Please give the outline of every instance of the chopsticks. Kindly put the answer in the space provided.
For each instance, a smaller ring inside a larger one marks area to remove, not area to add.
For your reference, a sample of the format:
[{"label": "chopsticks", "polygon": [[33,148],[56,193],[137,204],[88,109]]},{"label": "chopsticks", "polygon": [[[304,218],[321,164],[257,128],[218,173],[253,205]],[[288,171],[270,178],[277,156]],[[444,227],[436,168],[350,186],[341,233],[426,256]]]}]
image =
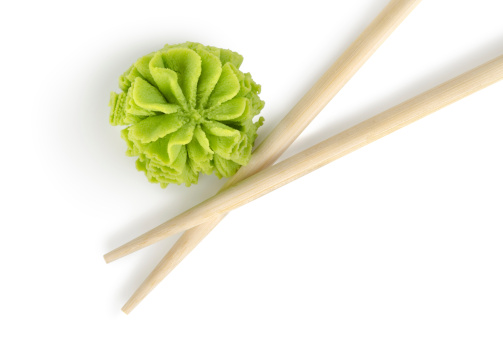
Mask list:
[{"label": "chopsticks", "polygon": [[[326,72],[313,87],[285,117],[255,151],[249,164],[241,169],[231,178],[227,182],[223,189],[227,188],[274,163],[324,107],[358,70],[415,7],[419,4],[420,0],[392,0],[353,43]],[[218,223],[224,216],[215,218],[184,233],[122,309],[125,313],[129,313],[188,253],[195,248],[198,244]],[[105,255],[105,259],[108,263],[123,256],[120,248]]]},{"label": "chopsticks", "polygon": [[[384,112],[292,157],[249,178],[224,191],[191,209],[155,230],[151,235],[158,237],[182,229],[187,229],[196,223],[203,222],[200,226],[186,232],[177,242],[178,248],[174,248],[168,253],[126,304],[123,308],[124,312],[129,313],[197,244],[222,219],[220,215],[234,208],[238,207],[326,164],[366,145],[437,110],[489,85],[503,78],[503,55],[493,60]],[[169,225],[177,222],[181,222],[181,226]]]}]

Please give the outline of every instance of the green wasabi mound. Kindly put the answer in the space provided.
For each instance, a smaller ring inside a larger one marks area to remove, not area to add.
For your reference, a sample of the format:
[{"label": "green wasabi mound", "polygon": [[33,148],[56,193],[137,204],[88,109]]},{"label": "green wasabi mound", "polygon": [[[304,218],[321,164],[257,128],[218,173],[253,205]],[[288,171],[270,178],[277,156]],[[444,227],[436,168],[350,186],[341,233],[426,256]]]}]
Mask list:
[{"label": "green wasabi mound", "polygon": [[264,121],[261,116],[255,124],[252,119],[260,113],[265,103],[259,98],[260,86],[253,81],[250,74],[238,70],[244,57],[232,51],[190,42],[176,45],[167,45],[162,49],[138,59],[119,79],[120,94],[112,92],[110,102],[111,109],[110,120],[111,125],[127,125],[121,134],[127,145],[127,156],[137,156],[136,165],[137,169],[144,172],[150,182],[158,183],[164,188],[170,183],[190,185],[198,182],[199,173],[210,174],[215,173],[219,178],[232,176],[240,167],[248,163],[257,131]]}]

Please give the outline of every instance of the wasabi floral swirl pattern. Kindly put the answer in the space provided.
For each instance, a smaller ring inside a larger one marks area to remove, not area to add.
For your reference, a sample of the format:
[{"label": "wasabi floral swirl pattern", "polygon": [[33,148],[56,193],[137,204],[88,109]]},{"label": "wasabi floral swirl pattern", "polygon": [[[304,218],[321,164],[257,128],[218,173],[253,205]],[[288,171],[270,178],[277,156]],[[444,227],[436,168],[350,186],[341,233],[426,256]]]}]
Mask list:
[{"label": "wasabi floral swirl pattern", "polygon": [[111,125],[128,125],[121,134],[128,146],[127,155],[138,157],[136,164],[138,170],[144,171],[149,181],[160,184],[163,188],[171,183],[191,185],[198,182],[199,173],[210,174],[214,172],[218,177],[229,177],[249,161],[253,144],[257,135],[257,129],[262,125],[263,117],[254,123],[253,118],[260,113],[265,103],[257,96],[261,88],[252,79],[249,73],[243,73],[238,69],[244,58],[238,54],[229,50],[188,42],[183,44],[167,45],[159,51],[147,55],[139,59],[120,77],[119,85],[123,92],[119,94],[112,92],[110,103],[111,108],[110,121]]}]

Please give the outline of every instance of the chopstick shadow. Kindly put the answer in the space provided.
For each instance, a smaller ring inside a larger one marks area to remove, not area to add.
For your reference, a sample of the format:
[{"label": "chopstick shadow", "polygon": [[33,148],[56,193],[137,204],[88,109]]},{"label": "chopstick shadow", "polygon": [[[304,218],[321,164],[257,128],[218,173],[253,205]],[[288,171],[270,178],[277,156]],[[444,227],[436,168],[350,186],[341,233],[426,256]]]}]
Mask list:
[{"label": "chopstick shadow", "polygon": [[[332,124],[325,125],[321,131],[311,132],[304,134],[299,137],[294,145],[288,149],[281,159],[282,160],[347,129],[398,104],[434,87],[442,83],[503,54],[503,38],[498,38],[488,43],[484,43],[478,48],[455,60],[450,61],[438,66],[420,79],[412,81],[407,85],[392,93],[378,100],[368,104],[356,110],[345,118],[337,118],[337,115],[333,115],[334,119]],[[333,99],[337,102],[337,96]]]}]

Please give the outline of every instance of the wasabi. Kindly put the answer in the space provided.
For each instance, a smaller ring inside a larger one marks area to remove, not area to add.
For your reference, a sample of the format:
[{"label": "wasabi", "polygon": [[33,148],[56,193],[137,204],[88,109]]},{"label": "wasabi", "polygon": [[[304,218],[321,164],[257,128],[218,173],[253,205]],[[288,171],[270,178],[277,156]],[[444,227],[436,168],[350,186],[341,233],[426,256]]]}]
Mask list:
[{"label": "wasabi", "polygon": [[126,125],[120,134],[127,143],[127,156],[138,157],[136,164],[137,169],[144,172],[150,182],[158,183],[164,188],[170,183],[190,185],[198,182],[199,173],[216,174],[219,178],[232,176],[240,167],[248,163],[258,129],[263,123],[262,116],[254,123],[253,118],[260,113],[265,103],[259,98],[260,86],[253,81],[250,74],[239,71],[243,57],[236,52],[190,42],[167,46],[137,60],[119,79],[119,86],[123,92],[119,93],[112,92],[110,102],[111,109],[110,120],[111,125]]}]

